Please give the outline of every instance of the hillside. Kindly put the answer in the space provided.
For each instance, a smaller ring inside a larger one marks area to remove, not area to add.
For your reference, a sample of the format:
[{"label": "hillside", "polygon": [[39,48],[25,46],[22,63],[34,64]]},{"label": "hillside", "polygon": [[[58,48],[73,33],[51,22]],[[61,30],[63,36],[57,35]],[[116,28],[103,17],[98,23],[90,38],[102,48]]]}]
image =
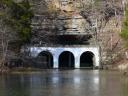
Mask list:
[{"label": "hillside", "polygon": [[[124,49],[124,44],[120,36],[120,35],[122,28],[122,24],[124,16],[125,4],[127,3],[122,0],[117,0],[113,1],[109,0],[105,1],[101,0],[95,0],[91,2],[90,0],[77,1],[67,0],[61,1],[60,5],[58,0],[48,1],[48,2],[44,0],[38,0],[40,1],[35,1],[31,2],[33,6],[33,11],[35,15],[32,22],[33,31],[32,41],[34,45],[40,46],[47,45],[58,44],[60,40],[60,38],[56,37],[56,34],[60,34],[61,30],[64,33],[70,32],[69,31],[70,26],[77,26],[77,30],[81,32],[83,32],[78,29],[79,26],[82,30],[82,27],[84,27],[84,33],[91,34],[92,36],[91,38],[83,35],[82,39],[81,37],[80,39],[80,32],[78,36],[73,38],[67,37],[66,39],[62,39],[62,42],[69,40],[67,38],[69,38],[73,40],[77,40],[74,38],[77,38],[78,43],[74,42],[65,42],[65,44],[67,44],[71,43],[71,44],[98,45],[101,47],[101,54],[102,64],[106,66],[113,66],[110,64],[115,64],[123,58],[125,58],[124,53],[125,47]],[[82,19],[81,18],[82,21],[75,19],[75,23],[71,21],[73,16],[77,16],[80,15]],[[77,31],[73,31],[74,33]],[[76,25],[72,25],[75,24],[76,23]],[[75,29],[70,29],[73,30]]]},{"label": "hillside", "polygon": [[[124,0],[113,0],[115,1],[107,0],[75,0],[77,1],[71,0],[28,0],[8,0],[2,0],[0,6],[1,25],[5,21],[3,20],[7,20],[6,26],[7,32],[5,31],[9,36],[10,37],[14,36],[19,38],[8,39],[10,38],[4,40],[9,42],[7,42],[2,43],[1,41],[1,46],[0,46],[2,57],[4,53],[5,54],[3,58],[6,59],[7,53],[11,51],[12,53],[18,55],[16,54],[21,50],[19,50],[22,45],[23,46],[47,46],[63,44],[72,45],[80,45],[78,44],[87,45],[92,45],[90,46],[96,45],[100,46],[101,50],[101,62],[103,66],[108,66],[114,64],[114,65],[118,62],[123,59],[125,59],[125,55],[124,52],[126,51],[124,47],[124,44],[120,36],[125,15],[126,3],[128,3]],[[10,50],[13,44],[13,46],[18,46],[18,48],[15,48],[19,51],[13,50]],[[62,34],[64,34],[68,37],[64,38],[63,38]],[[3,33],[3,29],[1,29],[0,31],[2,35]],[[72,37],[67,35],[72,34],[74,35]],[[3,44],[6,46],[3,51]],[[7,18],[2,19],[4,18],[3,17],[9,17]],[[8,33],[8,30],[12,32]],[[15,34],[11,34],[14,33],[15,31]],[[12,56],[8,57],[11,58]]]}]

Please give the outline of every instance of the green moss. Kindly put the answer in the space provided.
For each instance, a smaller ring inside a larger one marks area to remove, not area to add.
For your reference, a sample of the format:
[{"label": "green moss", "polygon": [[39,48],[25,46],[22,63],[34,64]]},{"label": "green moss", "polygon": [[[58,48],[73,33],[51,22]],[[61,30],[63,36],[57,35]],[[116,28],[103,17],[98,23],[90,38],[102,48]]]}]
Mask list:
[{"label": "green moss", "polygon": [[4,4],[8,6],[10,6],[13,2],[13,0],[0,0],[0,3]]}]

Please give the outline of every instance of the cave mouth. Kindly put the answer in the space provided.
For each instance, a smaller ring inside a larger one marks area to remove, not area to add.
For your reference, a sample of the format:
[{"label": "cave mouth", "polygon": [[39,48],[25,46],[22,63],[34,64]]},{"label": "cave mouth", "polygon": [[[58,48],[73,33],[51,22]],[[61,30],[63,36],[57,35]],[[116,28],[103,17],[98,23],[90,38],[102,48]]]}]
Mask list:
[{"label": "cave mouth", "polygon": [[61,53],[59,57],[59,68],[62,69],[62,68],[65,69],[63,68],[69,69],[73,69],[74,67],[74,56],[71,52],[67,51],[65,51]]},{"label": "cave mouth", "polygon": [[49,69],[53,68],[53,57],[51,53],[46,51],[44,51],[40,53],[39,54],[37,57],[36,62],[37,62],[35,66],[37,68],[44,68]]},{"label": "cave mouth", "polygon": [[93,68],[94,64],[94,59],[93,61],[94,55],[92,52],[88,51],[86,52],[84,52],[80,57],[80,68]]}]

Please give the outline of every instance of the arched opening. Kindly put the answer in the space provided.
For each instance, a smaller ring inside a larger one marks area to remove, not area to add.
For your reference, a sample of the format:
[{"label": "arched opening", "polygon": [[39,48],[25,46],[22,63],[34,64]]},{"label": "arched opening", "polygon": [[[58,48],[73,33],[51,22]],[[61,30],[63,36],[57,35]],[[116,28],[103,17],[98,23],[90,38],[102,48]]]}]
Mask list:
[{"label": "arched opening", "polygon": [[94,55],[92,52],[88,51],[86,52],[84,52],[80,57],[80,67],[83,68],[93,68],[94,64],[94,59],[93,61]]},{"label": "arched opening", "polygon": [[71,52],[67,51],[65,51],[61,53],[59,57],[59,68],[74,68],[74,56]]},{"label": "arched opening", "polygon": [[37,64],[34,66],[40,68],[44,68],[48,69],[53,68],[53,57],[51,53],[46,51],[42,51],[44,52],[39,53],[39,55],[38,55],[36,60]]}]

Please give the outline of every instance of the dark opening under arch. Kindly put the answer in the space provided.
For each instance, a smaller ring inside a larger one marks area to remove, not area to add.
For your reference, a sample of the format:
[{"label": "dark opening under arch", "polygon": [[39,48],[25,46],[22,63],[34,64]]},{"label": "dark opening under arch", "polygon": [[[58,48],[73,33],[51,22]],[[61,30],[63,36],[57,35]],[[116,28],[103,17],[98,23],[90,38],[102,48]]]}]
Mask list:
[{"label": "dark opening under arch", "polygon": [[47,51],[42,51],[44,52],[39,53],[39,55],[38,55],[36,60],[37,62],[38,63],[34,66],[40,68],[44,68],[48,69],[53,68],[53,57],[51,53]]},{"label": "dark opening under arch", "polygon": [[86,52],[84,52],[80,57],[80,67],[83,68],[93,68],[94,64],[92,63],[94,63],[93,58],[94,58],[94,54],[92,52],[88,51]]},{"label": "dark opening under arch", "polygon": [[74,68],[74,56],[71,52],[67,51],[65,51],[61,53],[59,57],[59,68]]}]

